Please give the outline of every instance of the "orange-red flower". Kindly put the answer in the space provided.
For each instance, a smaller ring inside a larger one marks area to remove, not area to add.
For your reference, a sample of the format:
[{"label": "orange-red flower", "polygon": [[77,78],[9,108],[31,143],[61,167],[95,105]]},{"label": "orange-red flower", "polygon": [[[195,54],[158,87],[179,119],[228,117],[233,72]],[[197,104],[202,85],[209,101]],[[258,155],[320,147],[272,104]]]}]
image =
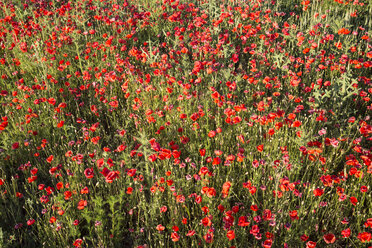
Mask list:
[{"label": "orange-red flower", "polygon": [[231,186],[231,182],[228,181],[224,183],[222,189],[222,198],[226,198],[227,197]]},{"label": "orange-red flower", "polygon": [[81,199],[78,204],[78,207],[76,207],[80,210],[83,210],[87,205],[87,201],[82,199]]},{"label": "orange-red flower", "polygon": [[324,194],[324,190],[320,189],[321,188],[316,188],[313,192],[315,196],[320,196]]},{"label": "orange-red flower", "polygon": [[262,152],[264,148],[264,145],[262,144],[256,147],[259,152]]},{"label": "orange-red flower", "polygon": [[166,229],[165,228],[163,225],[159,224],[156,228],[158,231],[162,231]]},{"label": "orange-red flower", "polygon": [[359,233],[357,237],[362,243],[369,242],[371,241],[372,235],[371,233],[367,232],[362,232],[364,233]]},{"label": "orange-red flower", "polygon": [[234,239],[235,239],[235,234],[234,230],[229,230],[227,233],[227,237],[230,241]]},{"label": "orange-red flower", "polygon": [[50,163],[53,161],[54,157],[55,156],[51,155],[47,158],[47,162]]},{"label": "orange-red flower", "polygon": [[171,237],[172,241],[175,242],[179,241],[180,237],[178,233],[176,232],[172,232]]}]

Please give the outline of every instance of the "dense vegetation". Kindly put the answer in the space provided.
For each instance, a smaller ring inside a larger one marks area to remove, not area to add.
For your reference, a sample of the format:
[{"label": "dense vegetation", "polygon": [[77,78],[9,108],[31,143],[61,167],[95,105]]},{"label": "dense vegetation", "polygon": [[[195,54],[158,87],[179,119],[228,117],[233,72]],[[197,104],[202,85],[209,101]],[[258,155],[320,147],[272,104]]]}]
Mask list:
[{"label": "dense vegetation", "polygon": [[370,118],[372,85],[372,3],[367,0],[303,0],[224,0],[189,1],[65,0],[4,0],[0,5],[0,247],[326,247],[371,247],[372,209],[371,191],[372,181],[371,149],[372,129]]}]

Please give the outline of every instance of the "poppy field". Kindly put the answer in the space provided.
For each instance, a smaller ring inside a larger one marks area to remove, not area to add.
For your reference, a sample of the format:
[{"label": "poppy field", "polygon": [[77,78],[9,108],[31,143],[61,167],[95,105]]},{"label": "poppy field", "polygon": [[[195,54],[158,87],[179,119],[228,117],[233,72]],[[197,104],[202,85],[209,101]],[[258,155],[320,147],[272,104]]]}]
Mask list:
[{"label": "poppy field", "polygon": [[372,101],[372,2],[367,0],[150,0],[23,0],[0,0],[0,247],[260,247],[308,248],[321,247],[372,247],[372,123],[371,119]]}]

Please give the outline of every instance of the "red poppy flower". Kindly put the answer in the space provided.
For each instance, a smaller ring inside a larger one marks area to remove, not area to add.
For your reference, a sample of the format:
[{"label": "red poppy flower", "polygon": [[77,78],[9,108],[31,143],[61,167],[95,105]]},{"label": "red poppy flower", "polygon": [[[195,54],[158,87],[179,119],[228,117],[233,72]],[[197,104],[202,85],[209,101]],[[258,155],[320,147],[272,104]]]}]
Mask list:
[{"label": "red poppy flower", "polygon": [[211,131],[208,133],[208,137],[213,138],[216,134],[216,132],[215,131]]},{"label": "red poppy flower", "polygon": [[133,177],[136,173],[136,169],[131,169],[127,171],[127,175],[131,177]]},{"label": "red poppy flower", "polygon": [[208,172],[208,168],[206,167],[201,167],[198,174],[201,175],[206,175]]},{"label": "red poppy flower", "polygon": [[214,188],[210,188],[206,191],[206,195],[210,198],[213,198],[211,197],[216,196],[216,190]]},{"label": "red poppy flower", "polygon": [[264,248],[271,248],[273,243],[273,240],[272,239],[268,239],[264,241],[262,245]]},{"label": "red poppy flower", "polygon": [[165,230],[165,227],[160,224],[159,225],[158,224],[156,228],[158,231],[162,231]]},{"label": "red poppy flower", "polygon": [[160,211],[164,213],[165,212],[167,211],[167,207],[166,206],[162,206],[160,209]]},{"label": "red poppy flower", "polygon": [[313,192],[315,196],[319,196],[323,195],[324,192],[325,191],[319,188],[318,188],[313,191]]},{"label": "red poppy flower", "polygon": [[297,211],[295,210],[291,211],[289,211],[289,213],[291,220],[298,220],[299,218],[297,215]]},{"label": "red poppy flower", "polygon": [[209,217],[204,217],[202,220],[202,224],[205,226],[211,226],[212,224],[212,223]]},{"label": "red poppy flower", "polygon": [[349,238],[351,234],[351,232],[350,228],[348,228],[346,229],[341,231],[342,236],[345,238]]},{"label": "red poppy flower", "polygon": [[88,194],[89,192],[89,191],[88,187],[84,187],[84,188],[80,190],[80,194]]},{"label": "red poppy flower", "polygon": [[132,187],[128,187],[127,191],[125,192],[128,194],[132,194],[133,190],[133,188]]},{"label": "red poppy flower", "polygon": [[29,226],[35,223],[35,220],[34,219],[30,219],[27,221],[27,225],[29,225]]},{"label": "red poppy flower", "polygon": [[56,185],[57,190],[61,190],[59,189],[63,188],[63,183],[62,182],[58,182]]},{"label": "red poppy flower", "polygon": [[108,183],[112,183],[114,179],[115,179],[119,178],[120,174],[120,172],[118,171],[113,171],[109,172],[105,179],[106,182]]},{"label": "red poppy flower", "polygon": [[300,239],[304,242],[308,240],[309,236],[306,235],[306,234],[302,234],[304,235],[301,235]]},{"label": "red poppy flower", "polygon": [[317,243],[312,241],[308,241],[306,244],[306,248],[315,248]]},{"label": "red poppy flower", "polygon": [[372,227],[372,218],[368,218],[366,222],[365,221],[364,225],[367,229],[367,227]]},{"label": "red poppy flower", "polygon": [[76,207],[80,210],[82,210],[86,207],[84,206],[87,206],[87,201],[85,200],[80,200],[78,204],[78,207]]},{"label": "red poppy flower", "polygon": [[264,145],[262,144],[256,147],[259,152],[262,152],[264,148]]},{"label": "red poppy flower", "polygon": [[57,124],[57,128],[59,128],[63,127],[64,123],[63,119],[62,121],[61,121]]},{"label": "red poppy flower", "polygon": [[53,161],[54,156],[52,155],[51,155],[47,158],[47,162],[50,163]]},{"label": "red poppy flower", "polygon": [[371,241],[371,235],[372,237],[371,233],[365,232],[361,233],[359,233],[357,237],[362,243],[368,242]]},{"label": "red poppy flower", "polygon": [[336,238],[334,234],[330,233],[329,234],[325,234],[323,237],[324,241],[328,244],[331,244],[335,242],[336,240]]},{"label": "red poppy flower", "polygon": [[49,221],[49,223],[53,224],[56,220],[56,217],[52,216]]},{"label": "red poppy flower", "polygon": [[225,208],[223,205],[218,205],[217,209],[218,207],[218,209],[221,213],[224,212]]},{"label": "red poppy flower", "polygon": [[235,234],[234,230],[229,230],[227,233],[227,237],[230,241],[234,239],[235,239]]},{"label": "red poppy flower", "polygon": [[76,239],[73,244],[75,247],[81,247],[81,245],[83,241],[82,239]]},{"label": "red poppy flower", "polygon": [[246,216],[242,216],[240,217],[239,217],[238,221],[238,225],[242,227],[249,226],[250,224],[251,223],[247,221],[247,217]]},{"label": "red poppy flower", "polygon": [[258,225],[256,225],[252,226],[252,229],[250,230],[250,234],[254,235],[255,236],[260,233],[260,229],[259,229]]},{"label": "red poppy flower", "polygon": [[213,157],[212,165],[219,165],[221,163],[221,159],[218,157],[214,158]]},{"label": "red poppy flower", "polygon": [[14,150],[19,148],[19,144],[20,143],[16,142],[12,144],[12,149]]},{"label": "red poppy flower", "polygon": [[209,232],[205,235],[204,234],[204,238],[206,242],[207,243],[212,243],[213,241],[213,233],[209,233]]},{"label": "red poppy flower", "polygon": [[180,237],[178,233],[174,232],[171,234],[171,238],[173,242],[175,242],[179,241]]},{"label": "red poppy flower", "polygon": [[64,195],[65,200],[69,200],[72,195],[72,192],[70,191],[66,191],[65,190]]},{"label": "red poppy flower", "polygon": [[349,199],[351,203],[355,206],[358,202],[357,198],[355,197],[350,197]]},{"label": "red poppy flower", "polygon": [[93,168],[87,168],[86,170],[85,168],[84,175],[85,175],[87,179],[89,179],[93,178],[94,174]]},{"label": "red poppy flower", "polygon": [[228,181],[224,183],[222,189],[222,198],[226,198],[228,196],[229,190],[231,186],[231,182]]}]

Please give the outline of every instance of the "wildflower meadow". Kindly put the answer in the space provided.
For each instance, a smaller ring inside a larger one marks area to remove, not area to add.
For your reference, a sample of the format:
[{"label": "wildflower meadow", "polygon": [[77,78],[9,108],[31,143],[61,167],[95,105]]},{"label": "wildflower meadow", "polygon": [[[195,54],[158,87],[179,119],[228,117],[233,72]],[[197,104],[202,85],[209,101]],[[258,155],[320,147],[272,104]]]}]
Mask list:
[{"label": "wildflower meadow", "polygon": [[368,0],[78,0],[0,0],[0,247],[51,247],[148,248],[152,247],[303,248],[357,248],[372,247],[372,117],[372,2]]}]

